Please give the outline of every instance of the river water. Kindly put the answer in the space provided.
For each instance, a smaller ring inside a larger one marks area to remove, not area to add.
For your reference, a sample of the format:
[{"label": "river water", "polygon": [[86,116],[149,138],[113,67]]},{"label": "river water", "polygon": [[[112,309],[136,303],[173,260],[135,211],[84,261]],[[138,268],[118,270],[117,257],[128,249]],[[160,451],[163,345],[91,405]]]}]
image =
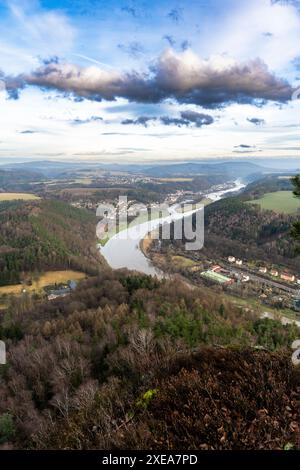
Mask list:
[{"label": "river water", "polygon": [[[185,212],[184,214],[177,212],[178,203],[168,208],[169,215],[162,218],[149,221],[128,228],[115,235],[106,243],[104,247],[100,247],[100,251],[108,263],[113,269],[126,268],[130,270],[135,270],[148,275],[155,275],[159,277],[164,277],[164,273],[152,265],[151,261],[144,255],[140,248],[140,242],[148,233],[158,228],[161,223],[171,223],[172,221],[179,220],[192,214],[194,211]],[[227,193],[238,192],[246,186],[240,180],[236,180],[233,188],[213,192],[205,195],[205,197],[215,201],[222,199]]]}]

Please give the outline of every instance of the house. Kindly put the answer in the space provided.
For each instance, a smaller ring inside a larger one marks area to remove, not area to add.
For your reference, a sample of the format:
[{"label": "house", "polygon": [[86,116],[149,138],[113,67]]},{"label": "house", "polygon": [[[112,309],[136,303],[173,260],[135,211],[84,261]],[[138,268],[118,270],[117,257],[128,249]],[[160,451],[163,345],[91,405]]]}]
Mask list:
[{"label": "house", "polygon": [[70,294],[71,290],[71,288],[67,286],[66,286],[53,290],[49,291],[48,297],[47,297],[49,301],[54,300],[58,298],[64,297]]},{"label": "house", "polygon": [[77,286],[77,282],[73,280],[72,279],[69,283],[69,286],[71,290],[75,290]]},{"label": "house", "polygon": [[211,266],[211,271],[216,272],[220,272],[222,270],[221,266],[217,265],[216,265],[212,267]]},{"label": "house", "polygon": [[274,277],[278,277],[279,276],[279,272],[278,271],[273,269],[273,270],[270,271],[270,274]]},{"label": "house", "polygon": [[294,282],[295,280],[295,276],[291,274],[286,273],[282,273],[280,277],[282,280],[290,282]]},{"label": "house", "polygon": [[243,263],[243,261],[239,259],[237,259],[236,262],[237,265],[241,266]]},{"label": "house", "polygon": [[230,256],[229,255],[228,260],[230,263],[235,263],[236,259],[234,256]]},{"label": "house", "polygon": [[259,270],[260,273],[266,274],[267,272],[267,268],[265,267],[260,267]]}]

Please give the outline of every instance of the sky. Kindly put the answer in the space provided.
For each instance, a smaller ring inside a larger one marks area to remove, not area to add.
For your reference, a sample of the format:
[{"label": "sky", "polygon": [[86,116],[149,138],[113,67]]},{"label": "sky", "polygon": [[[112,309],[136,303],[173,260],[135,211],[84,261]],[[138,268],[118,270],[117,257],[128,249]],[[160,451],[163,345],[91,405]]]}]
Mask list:
[{"label": "sky", "polygon": [[0,0],[0,162],[15,158],[80,161],[87,160],[119,163],[177,161],[222,158],[300,158],[300,0],[191,0],[187,1],[157,0],[146,1],[132,0]]}]

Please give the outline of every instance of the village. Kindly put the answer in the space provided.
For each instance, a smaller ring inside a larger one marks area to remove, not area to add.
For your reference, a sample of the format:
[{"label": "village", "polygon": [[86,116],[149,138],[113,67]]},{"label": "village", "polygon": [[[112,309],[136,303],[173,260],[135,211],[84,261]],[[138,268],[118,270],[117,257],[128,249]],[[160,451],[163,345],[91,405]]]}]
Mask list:
[{"label": "village", "polygon": [[[289,308],[300,312],[300,279],[294,274],[272,267],[260,266],[256,266],[231,255],[226,260],[222,260],[218,265],[208,260],[208,268],[200,272],[201,278],[228,288],[234,291],[245,292],[252,295],[254,294],[264,303],[281,308]],[[196,272],[198,269],[195,265],[192,269]]]}]

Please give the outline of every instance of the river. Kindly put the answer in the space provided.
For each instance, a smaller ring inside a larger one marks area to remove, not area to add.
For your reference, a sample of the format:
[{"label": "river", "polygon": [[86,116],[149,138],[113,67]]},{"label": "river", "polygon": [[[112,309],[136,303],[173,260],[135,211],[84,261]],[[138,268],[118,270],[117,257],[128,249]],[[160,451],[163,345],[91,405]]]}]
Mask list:
[{"label": "river", "polygon": [[[130,227],[113,236],[100,250],[102,255],[113,269],[126,268],[130,270],[135,270],[148,275],[164,277],[164,273],[152,265],[151,261],[144,255],[140,248],[140,242],[149,232],[158,228],[161,223],[171,223],[172,221],[181,219],[190,215],[196,211],[192,210],[183,214],[178,212],[177,213],[178,203],[168,208],[169,215],[160,219],[156,219]],[[214,202],[224,197],[227,193],[238,192],[246,186],[239,180],[235,180],[233,188],[213,192],[205,195],[205,198],[209,198]]]}]

